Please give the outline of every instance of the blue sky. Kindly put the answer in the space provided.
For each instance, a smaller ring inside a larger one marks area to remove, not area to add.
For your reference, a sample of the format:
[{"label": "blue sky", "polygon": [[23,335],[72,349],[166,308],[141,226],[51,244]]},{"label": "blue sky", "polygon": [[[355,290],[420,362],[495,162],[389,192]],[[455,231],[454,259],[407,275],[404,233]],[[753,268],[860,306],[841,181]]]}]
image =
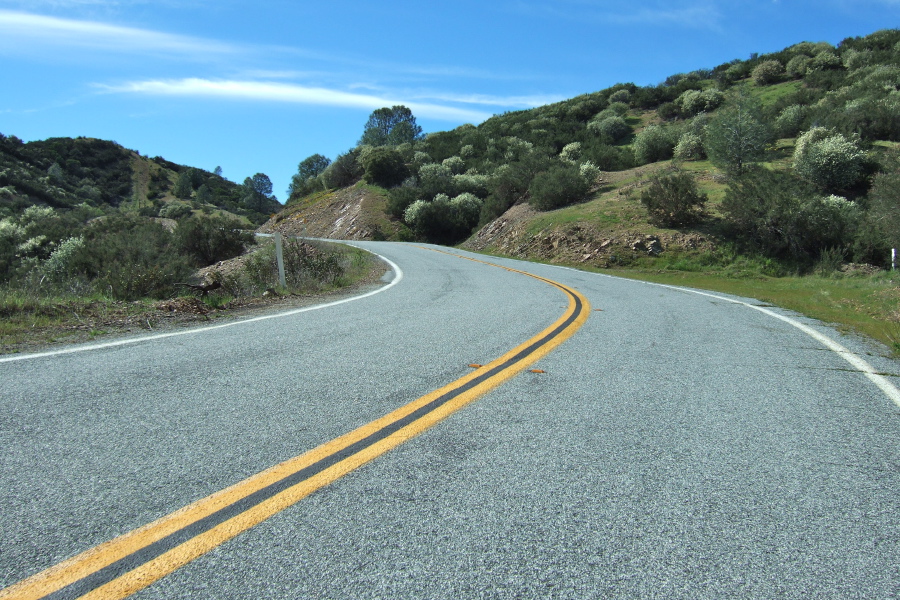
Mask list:
[{"label": "blue sky", "polygon": [[86,136],[112,140],[144,154],[211,170],[221,165],[227,178],[238,182],[260,171],[270,176],[280,201],[300,160],[317,152],[332,158],[356,145],[369,114],[379,106],[409,105],[426,133],[479,122],[494,114],[540,105],[630,81],[640,85],[656,84],[671,75],[783,48],[799,41],[827,41],[836,45],[842,39],[900,26],[900,0],[513,0],[421,2],[406,1],[206,0],[0,0],[0,132],[29,141],[61,136]]}]

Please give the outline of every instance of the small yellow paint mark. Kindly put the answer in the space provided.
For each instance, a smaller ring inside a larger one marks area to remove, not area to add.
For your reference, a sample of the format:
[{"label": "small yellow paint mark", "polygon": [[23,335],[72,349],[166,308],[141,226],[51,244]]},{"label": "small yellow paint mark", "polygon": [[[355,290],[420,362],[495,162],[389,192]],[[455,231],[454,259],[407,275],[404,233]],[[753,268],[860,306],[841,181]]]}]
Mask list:
[{"label": "small yellow paint mark", "polygon": [[546,371],[539,369],[531,369],[530,372],[535,373],[546,373]]},{"label": "small yellow paint mark", "polygon": [[470,364],[469,363],[468,367],[473,368],[479,368],[483,367],[483,365],[474,363]]}]

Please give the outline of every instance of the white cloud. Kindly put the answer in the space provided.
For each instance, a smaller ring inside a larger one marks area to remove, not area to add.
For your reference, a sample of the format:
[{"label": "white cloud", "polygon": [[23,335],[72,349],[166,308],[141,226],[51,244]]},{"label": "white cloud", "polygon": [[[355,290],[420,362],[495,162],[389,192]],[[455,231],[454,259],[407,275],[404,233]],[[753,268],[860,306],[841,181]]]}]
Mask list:
[{"label": "white cloud", "polygon": [[89,21],[66,19],[0,9],[0,50],[4,50],[25,53],[38,49],[66,47],[121,52],[159,53],[184,55],[198,58],[239,52],[238,47],[214,41],[147,30]]},{"label": "white cloud", "polygon": [[166,96],[280,102],[334,106],[372,110],[382,107],[403,104],[410,108],[417,116],[455,122],[464,121],[477,123],[489,118],[490,114],[475,110],[424,102],[411,101],[401,98],[393,98],[347,92],[318,87],[309,87],[288,83],[230,80],[214,80],[198,78],[184,78],[186,79],[137,81],[115,86],[98,86],[106,91],[111,92]]}]

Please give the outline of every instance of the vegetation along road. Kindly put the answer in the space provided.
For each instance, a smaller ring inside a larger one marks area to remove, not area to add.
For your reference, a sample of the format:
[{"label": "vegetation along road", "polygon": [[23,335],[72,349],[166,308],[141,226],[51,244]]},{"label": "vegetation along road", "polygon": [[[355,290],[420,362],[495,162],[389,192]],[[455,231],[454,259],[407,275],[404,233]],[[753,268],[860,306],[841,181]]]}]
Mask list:
[{"label": "vegetation along road", "polygon": [[865,343],[815,322],[757,302],[417,244],[359,242],[392,262],[392,284],[359,299],[275,317],[82,347],[67,346],[61,354],[0,356],[0,441],[4,447],[0,479],[0,598],[134,597],[139,598],[558,598],[893,597],[900,594],[900,472],[898,458],[900,395],[892,383],[900,365]]}]

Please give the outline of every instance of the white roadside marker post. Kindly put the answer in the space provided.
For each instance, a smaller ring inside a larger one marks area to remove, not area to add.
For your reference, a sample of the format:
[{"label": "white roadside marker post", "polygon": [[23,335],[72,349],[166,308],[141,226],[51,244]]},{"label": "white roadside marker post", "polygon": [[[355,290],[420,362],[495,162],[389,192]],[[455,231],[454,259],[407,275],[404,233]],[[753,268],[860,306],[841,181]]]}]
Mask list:
[{"label": "white roadside marker post", "polygon": [[279,283],[282,288],[286,288],[286,281],[284,263],[283,255],[282,236],[279,231],[274,234],[276,250],[276,258],[279,277]]},{"label": "white roadside marker post", "polygon": [[891,255],[891,269],[892,271],[896,270],[896,248],[892,248]]}]

